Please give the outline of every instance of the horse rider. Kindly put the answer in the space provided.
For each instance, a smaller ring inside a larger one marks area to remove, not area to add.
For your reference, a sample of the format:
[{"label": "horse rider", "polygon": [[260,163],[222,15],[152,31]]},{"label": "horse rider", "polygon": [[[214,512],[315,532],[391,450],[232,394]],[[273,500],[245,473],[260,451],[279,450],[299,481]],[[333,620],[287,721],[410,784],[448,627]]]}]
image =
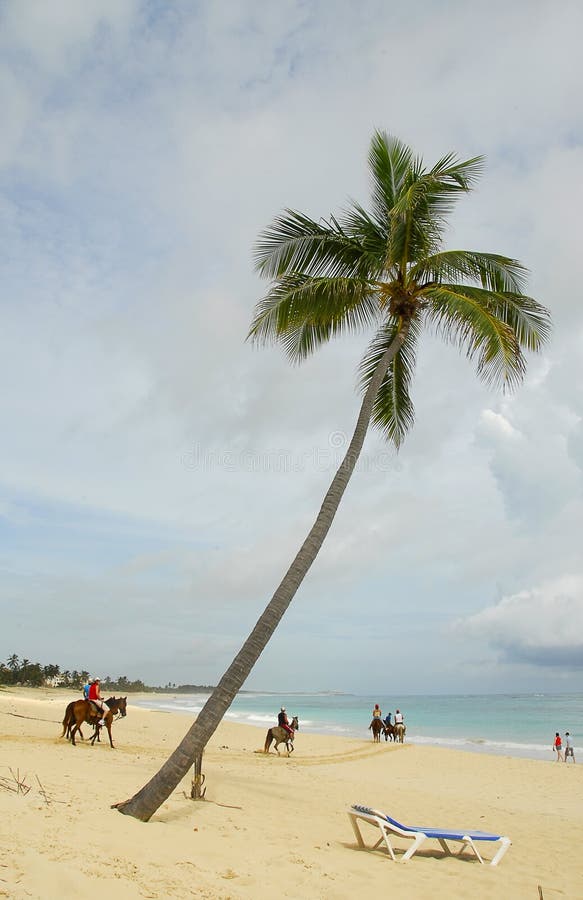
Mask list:
[{"label": "horse rider", "polygon": [[108,711],[109,710],[100,694],[100,678],[96,677],[93,680],[89,688],[88,700],[92,702],[101,712],[101,718],[98,724],[102,727],[105,723],[104,719]]},{"label": "horse rider", "polygon": [[384,720],[384,724],[388,727],[391,726],[391,716],[392,716],[391,712],[388,712],[388,713]]},{"label": "horse rider", "polygon": [[89,692],[90,686],[93,680],[91,676],[88,676],[87,682],[84,684],[82,689],[83,693],[83,699],[88,700],[89,698]]},{"label": "horse rider", "polygon": [[398,708],[395,713],[394,724],[397,725],[403,725],[404,723],[403,719],[403,715]]},{"label": "horse rider", "polygon": [[378,720],[382,721],[382,712],[380,708],[378,702],[374,707],[372,711],[372,720],[371,724],[376,719],[380,719]]},{"label": "horse rider", "polygon": [[283,705],[278,715],[278,725],[281,727],[292,737],[294,736],[294,732],[289,723],[285,707]]}]

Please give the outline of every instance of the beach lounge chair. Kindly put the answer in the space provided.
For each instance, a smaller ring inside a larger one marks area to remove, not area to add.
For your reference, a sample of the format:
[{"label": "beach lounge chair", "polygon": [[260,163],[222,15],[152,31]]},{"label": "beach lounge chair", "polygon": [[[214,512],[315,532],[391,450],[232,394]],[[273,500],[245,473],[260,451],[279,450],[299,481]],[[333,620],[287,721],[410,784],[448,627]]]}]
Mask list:
[{"label": "beach lounge chair", "polygon": [[475,843],[480,842],[500,843],[500,845],[489,865],[494,866],[499,863],[511,844],[511,840],[507,837],[476,830],[461,829],[457,830],[404,825],[387,815],[371,808],[355,804],[349,808],[348,813],[358,845],[362,849],[366,848],[357,820],[362,820],[379,828],[381,836],[370,849],[374,850],[384,843],[392,859],[397,861],[390,839],[391,834],[397,835],[414,840],[412,846],[408,848],[400,860],[404,861],[410,859],[427,839],[436,839],[447,854],[452,855],[448,842],[458,842],[462,845],[457,855],[461,854],[467,846],[483,865],[484,861]]}]

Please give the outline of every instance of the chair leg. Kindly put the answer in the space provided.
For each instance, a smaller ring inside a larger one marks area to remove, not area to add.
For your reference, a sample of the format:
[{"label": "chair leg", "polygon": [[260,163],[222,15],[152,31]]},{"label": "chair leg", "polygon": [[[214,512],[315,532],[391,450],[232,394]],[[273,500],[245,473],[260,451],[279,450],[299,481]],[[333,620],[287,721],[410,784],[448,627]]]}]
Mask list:
[{"label": "chair leg", "polygon": [[[388,834],[385,829],[381,826],[379,822],[372,822],[371,820],[365,819],[372,825],[378,825],[381,835],[374,845],[370,847],[371,850],[375,850],[384,842],[393,861],[395,861],[395,856]],[[358,845],[360,849],[368,849],[362,836],[357,820],[357,816],[349,813],[349,817],[355,836]]]},{"label": "chair leg", "polygon": [[442,838],[437,839],[444,852],[448,855],[453,855],[452,851],[446,841]]},{"label": "chair leg", "polygon": [[511,844],[511,840],[507,837],[502,837],[500,840],[500,847],[498,851],[490,863],[491,866],[496,866],[504,856]]},{"label": "chair leg", "polygon": [[423,832],[418,832],[415,837],[413,843],[411,846],[406,852],[401,859],[403,861],[410,859],[417,851],[426,840],[426,836]]},{"label": "chair leg", "polygon": [[484,861],[481,856],[473,840],[468,836],[464,836],[463,840],[465,845],[469,847],[474,853],[478,859],[481,864],[484,864]]},{"label": "chair leg", "polygon": [[[393,861],[396,861],[396,859],[389,836],[388,832],[383,826],[379,825],[382,835],[381,840],[384,839],[385,844],[390,855]],[[376,845],[377,847],[380,843],[380,840]]]},{"label": "chair leg", "polygon": [[356,821],[356,817],[350,814],[349,816],[351,823],[355,836],[359,848],[364,849],[365,845],[360,829]]}]

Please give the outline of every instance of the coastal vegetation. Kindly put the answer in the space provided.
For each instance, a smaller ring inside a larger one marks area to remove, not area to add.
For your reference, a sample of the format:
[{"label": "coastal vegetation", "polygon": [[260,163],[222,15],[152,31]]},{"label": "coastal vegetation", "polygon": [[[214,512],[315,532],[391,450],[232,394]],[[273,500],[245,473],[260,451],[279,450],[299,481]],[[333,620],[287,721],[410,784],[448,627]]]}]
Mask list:
[{"label": "coastal vegetation", "polygon": [[460,349],[475,366],[478,376],[489,385],[510,391],[522,381],[526,367],[525,352],[539,351],[550,333],[549,311],[525,293],[526,269],[516,260],[500,254],[458,249],[446,250],[443,246],[448,217],[458,199],[471,191],[484,168],[481,156],[462,161],[450,152],[429,169],[412,149],[380,130],[373,135],[368,158],[372,192],[370,209],[352,201],[340,215],[316,221],[303,213],[287,209],[262,233],[254,251],[258,274],[270,281],[267,293],[257,305],[248,337],[261,344],[279,342],[292,364],[301,362],[334,337],[372,330],[359,366],[359,387],[363,398],[351,442],[323,500],[313,526],[261,616],[178,747],[151,780],[131,798],[116,808],[146,822],[168,797],[194,762],[196,779],[205,746],[256,663],[312,565],[326,537],[357,462],[371,422],[398,449],[415,420],[411,389],[423,329],[427,329]]},{"label": "coastal vegetation", "polygon": [[[17,654],[10,654],[6,664],[0,662],[0,685],[15,685],[31,687],[60,687],[81,690],[91,674],[87,671],[62,669],[58,664],[43,665],[25,658],[20,659]],[[125,675],[114,677],[107,675],[101,679],[101,687],[104,692],[117,692],[124,693],[141,692],[164,693],[209,693],[215,688],[211,685],[195,685],[191,684],[179,685],[170,682],[164,686],[146,685],[142,679],[131,680]]]}]

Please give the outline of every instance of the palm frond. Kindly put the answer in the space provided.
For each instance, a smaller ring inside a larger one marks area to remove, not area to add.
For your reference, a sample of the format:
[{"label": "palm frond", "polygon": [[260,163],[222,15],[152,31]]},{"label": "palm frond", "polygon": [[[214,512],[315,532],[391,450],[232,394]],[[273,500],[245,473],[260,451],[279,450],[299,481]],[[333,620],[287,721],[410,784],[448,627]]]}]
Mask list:
[{"label": "palm frond", "polygon": [[443,157],[434,165],[429,174],[440,181],[445,185],[450,185],[450,190],[460,190],[464,192],[470,191],[483,173],[485,161],[483,156],[478,156],[462,161],[452,152]]},{"label": "palm frond", "polygon": [[423,222],[428,223],[436,222],[441,225],[446,216],[450,213],[459,194],[468,192],[470,188],[465,186],[463,180],[459,183],[455,180],[451,181],[447,178],[437,177],[430,173],[417,172],[411,171],[411,176],[404,184],[403,189],[392,208],[392,216],[415,219],[419,219]]},{"label": "palm frond", "polygon": [[[386,439],[392,442],[398,449],[414,422],[414,408],[410,395],[410,390],[416,362],[416,351],[420,330],[420,322],[415,318],[410,324],[407,336],[403,344],[391,362],[379,389],[373,408],[372,421],[381,431]],[[384,324],[376,334],[359,366],[359,385],[361,392],[365,393],[382,356],[394,339],[400,326],[398,321],[394,320]]]},{"label": "palm frond", "polygon": [[456,284],[450,285],[442,284],[427,289],[423,296],[429,301],[425,309],[426,319],[444,339],[458,346],[471,361],[477,360],[477,374],[488,384],[501,386],[505,389],[512,389],[523,380],[525,363],[516,334],[512,327],[497,316],[491,308],[491,293],[481,289]]},{"label": "palm frond", "polygon": [[413,159],[413,151],[398,139],[382,131],[377,130],[373,135],[370,146],[368,160],[372,189],[372,195],[373,207],[377,221],[387,227],[389,226],[388,216],[401,192],[402,186]]},{"label": "palm frond", "polygon": [[468,250],[453,250],[436,253],[421,259],[410,268],[410,277],[418,282],[424,279],[433,282],[453,282],[461,278],[471,279],[485,288],[493,290],[521,292],[526,282],[527,270],[516,260],[501,255]]},{"label": "palm frond", "polygon": [[460,162],[452,153],[445,157],[429,172],[424,171],[421,158],[415,159],[404,180],[401,192],[391,211],[394,232],[400,229],[402,247],[400,251],[403,268],[408,263],[436,252],[441,244],[446,219],[460,195],[468,192],[481,172],[482,158],[478,157]]},{"label": "palm frond", "polygon": [[490,299],[490,311],[513,329],[520,347],[532,352],[539,352],[543,345],[550,337],[552,329],[549,311],[534,299],[519,292],[505,291],[488,291]]},{"label": "palm frond", "polygon": [[352,201],[344,211],[341,218],[342,228],[345,233],[360,245],[362,251],[361,262],[370,278],[395,277],[397,273],[395,267],[397,260],[392,252],[392,240],[390,230],[387,226],[387,222],[380,222],[373,218],[358,202]]},{"label": "palm frond", "polygon": [[255,268],[263,277],[278,278],[290,272],[301,271],[307,274],[334,276],[347,276],[354,275],[363,268],[362,250],[357,241],[344,233],[336,220],[331,218],[331,223],[318,223],[298,212],[288,209],[280,216],[276,217],[270,226],[263,231],[254,249]]},{"label": "palm frond", "polygon": [[257,304],[248,337],[259,343],[279,342],[291,360],[300,361],[333,336],[345,333],[358,332],[377,324],[381,313],[375,286],[358,279],[326,278],[314,278],[300,274],[292,274],[279,279],[271,288],[267,295]]}]

